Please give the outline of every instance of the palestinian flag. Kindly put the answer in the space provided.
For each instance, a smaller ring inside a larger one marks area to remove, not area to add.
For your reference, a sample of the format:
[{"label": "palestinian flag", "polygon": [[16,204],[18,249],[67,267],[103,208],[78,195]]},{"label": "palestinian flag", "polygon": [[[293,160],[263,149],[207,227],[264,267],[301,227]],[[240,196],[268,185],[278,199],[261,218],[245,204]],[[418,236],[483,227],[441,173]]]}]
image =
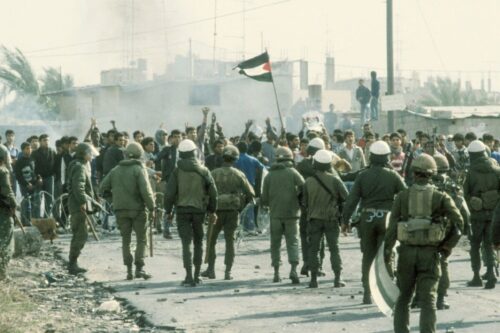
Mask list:
[{"label": "palestinian flag", "polygon": [[272,82],[273,80],[269,58],[268,52],[266,52],[253,58],[246,60],[234,67],[239,69],[239,73],[258,81],[268,82]]}]

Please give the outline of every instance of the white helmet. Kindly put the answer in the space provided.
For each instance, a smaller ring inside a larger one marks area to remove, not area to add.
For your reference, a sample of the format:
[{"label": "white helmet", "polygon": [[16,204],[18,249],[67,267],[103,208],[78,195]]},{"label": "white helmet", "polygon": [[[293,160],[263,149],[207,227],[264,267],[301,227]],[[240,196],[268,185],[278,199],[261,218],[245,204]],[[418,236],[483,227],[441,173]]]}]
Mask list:
[{"label": "white helmet", "polygon": [[484,144],[484,143],[479,140],[475,140],[469,143],[468,150],[470,153],[475,153],[484,152],[486,148]]},{"label": "white helmet", "polygon": [[333,156],[331,152],[322,148],[315,153],[313,157],[314,161],[323,164],[330,164],[332,161]]},{"label": "white helmet", "polygon": [[178,147],[179,152],[190,152],[196,150],[197,148],[196,144],[192,141],[192,140],[186,139],[182,141],[181,141]]},{"label": "white helmet", "polygon": [[378,155],[387,155],[391,153],[390,148],[388,144],[385,141],[379,140],[371,144],[371,145],[369,150],[371,154]]},{"label": "white helmet", "polygon": [[325,149],[325,145],[324,141],[320,138],[314,138],[309,142],[308,147],[312,147],[318,149]]}]

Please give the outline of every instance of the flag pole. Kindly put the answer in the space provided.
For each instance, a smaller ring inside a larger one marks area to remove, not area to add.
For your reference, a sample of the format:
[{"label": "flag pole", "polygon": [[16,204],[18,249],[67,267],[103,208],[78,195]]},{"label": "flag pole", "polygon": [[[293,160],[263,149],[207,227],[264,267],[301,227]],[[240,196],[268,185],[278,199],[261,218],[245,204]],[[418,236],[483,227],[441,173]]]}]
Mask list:
[{"label": "flag pole", "polygon": [[[277,93],[276,86],[275,87],[274,77],[271,69],[272,84],[275,97],[276,105],[280,121],[282,129],[286,128],[285,127],[283,121],[282,115],[280,109]],[[266,54],[267,52],[269,57],[269,54],[266,48]]]}]

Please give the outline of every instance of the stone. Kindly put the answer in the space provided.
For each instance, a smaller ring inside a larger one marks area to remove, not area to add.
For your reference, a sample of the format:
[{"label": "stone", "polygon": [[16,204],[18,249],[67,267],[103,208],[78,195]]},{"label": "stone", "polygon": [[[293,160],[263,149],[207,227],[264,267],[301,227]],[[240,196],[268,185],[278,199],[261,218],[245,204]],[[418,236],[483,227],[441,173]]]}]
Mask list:
[{"label": "stone", "polygon": [[20,257],[26,255],[37,255],[40,251],[43,241],[42,236],[39,231],[36,227],[25,227],[25,235],[21,229],[15,228],[13,236],[13,257],[15,258]]},{"label": "stone", "polygon": [[120,307],[121,309],[120,303],[114,300],[110,300],[102,303],[97,310],[98,313],[116,313],[120,312]]}]

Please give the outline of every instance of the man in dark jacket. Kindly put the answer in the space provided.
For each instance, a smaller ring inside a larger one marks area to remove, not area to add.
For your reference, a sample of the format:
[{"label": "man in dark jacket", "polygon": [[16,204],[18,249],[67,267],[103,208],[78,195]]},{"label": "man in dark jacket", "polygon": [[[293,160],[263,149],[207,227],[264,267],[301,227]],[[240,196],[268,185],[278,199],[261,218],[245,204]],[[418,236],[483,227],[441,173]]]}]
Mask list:
[{"label": "man in dark jacket", "polygon": [[124,147],[125,143],[124,134],[121,132],[116,132],[114,136],[114,144],[107,149],[104,155],[103,162],[103,176],[106,176],[120,161],[124,159]]},{"label": "man in dark jacket", "polygon": [[375,121],[378,120],[379,110],[379,105],[380,87],[380,83],[377,79],[377,73],[373,70],[371,73],[371,98],[370,105],[371,115],[371,119]]},{"label": "man in dark jacket", "polygon": [[482,286],[482,281],[480,275],[481,261],[480,254],[481,244],[483,247],[484,261],[487,269],[485,289],[494,289],[497,280],[494,271],[495,262],[494,253],[491,241],[491,228],[494,208],[496,207],[499,201],[500,179],[500,168],[493,165],[491,160],[485,154],[486,149],[484,144],[478,140],[474,140],[469,144],[468,148],[470,159],[470,169],[466,176],[464,186],[464,195],[471,212],[471,229],[472,233],[470,239],[471,247],[470,252],[473,275],[473,279],[467,284],[470,286]]},{"label": "man in dark jacket", "polygon": [[[167,186],[165,198],[165,210],[168,220],[172,220],[173,216],[172,213],[175,204],[176,210],[178,231],[182,242],[183,263],[186,271],[186,277],[182,284],[186,286],[194,286],[201,282],[200,278],[203,250],[203,225],[207,212],[209,216],[210,223],[214,223],[217,218],[216,212],[217,208],[217,190],[215,186],[214,181],[208,169],[200,164],[195,156],[197,150],[197,146],[193,141],[186,139],[179,144],[179,160],[176,168],[170,177]],[[191,243],[194,242],[194,254],[191,253]],[[193,263],[195,268],[193,278],[192,269]]]},{"label": "man in dark jacket", "polygon": [[[40,218],[41,217],[46,217],[51,214],[53,199],[54,180],[56,152],[51,148],[49,146],[49,137],[47,134],[43,134],[39,137],[40,147],[31,154],[32,158],[35,164],[35,173],[37,178],[41,180],[41,185],[37,187],[34,211],[34,217]],[[45,203],[43,210],[42,211],[41,204],[42,196]]]},{"label": "man in dark jacket", "polygon": [[371,294],[368,276],[371,265],[384,238],[386,229],[386,216],[389,212],[392,206],[395,195],[406,188],[406,187],[400,175],[388,167],[390,151],[388,144],[383,141],[377,141],[370,146],[370,167],[362,171],[356,178],[352,189],[347,199],[343,213],[343,229],[347,231],[347,225],[359,202],[361,211],[359,232],[361,240],[362,262],[362,280],[364,291],[363,304],[372,304]]},{"label": "man in dark jacket", "polygon": [[25,142],[21,144],[22,154],[14,166],[14,173],[20,188],[23,199],[21,203],[21,221],[23,225],[27,226],[31,225],[31,217],[33,202],[33,196],[37,180],[35,176],[34,163],[31,157],[31,147],[29,143]]},{"label": "man in dark jacket", "polygon": [[359,82],[359,86],[356,91],[356,99],[360,104],[361,123],[363,124],[368,121],[369,121],[369,111],[368,104],[370,101],[371,95],[370,90],[366,87],[364,85],[364,80],[360,78]]}]

